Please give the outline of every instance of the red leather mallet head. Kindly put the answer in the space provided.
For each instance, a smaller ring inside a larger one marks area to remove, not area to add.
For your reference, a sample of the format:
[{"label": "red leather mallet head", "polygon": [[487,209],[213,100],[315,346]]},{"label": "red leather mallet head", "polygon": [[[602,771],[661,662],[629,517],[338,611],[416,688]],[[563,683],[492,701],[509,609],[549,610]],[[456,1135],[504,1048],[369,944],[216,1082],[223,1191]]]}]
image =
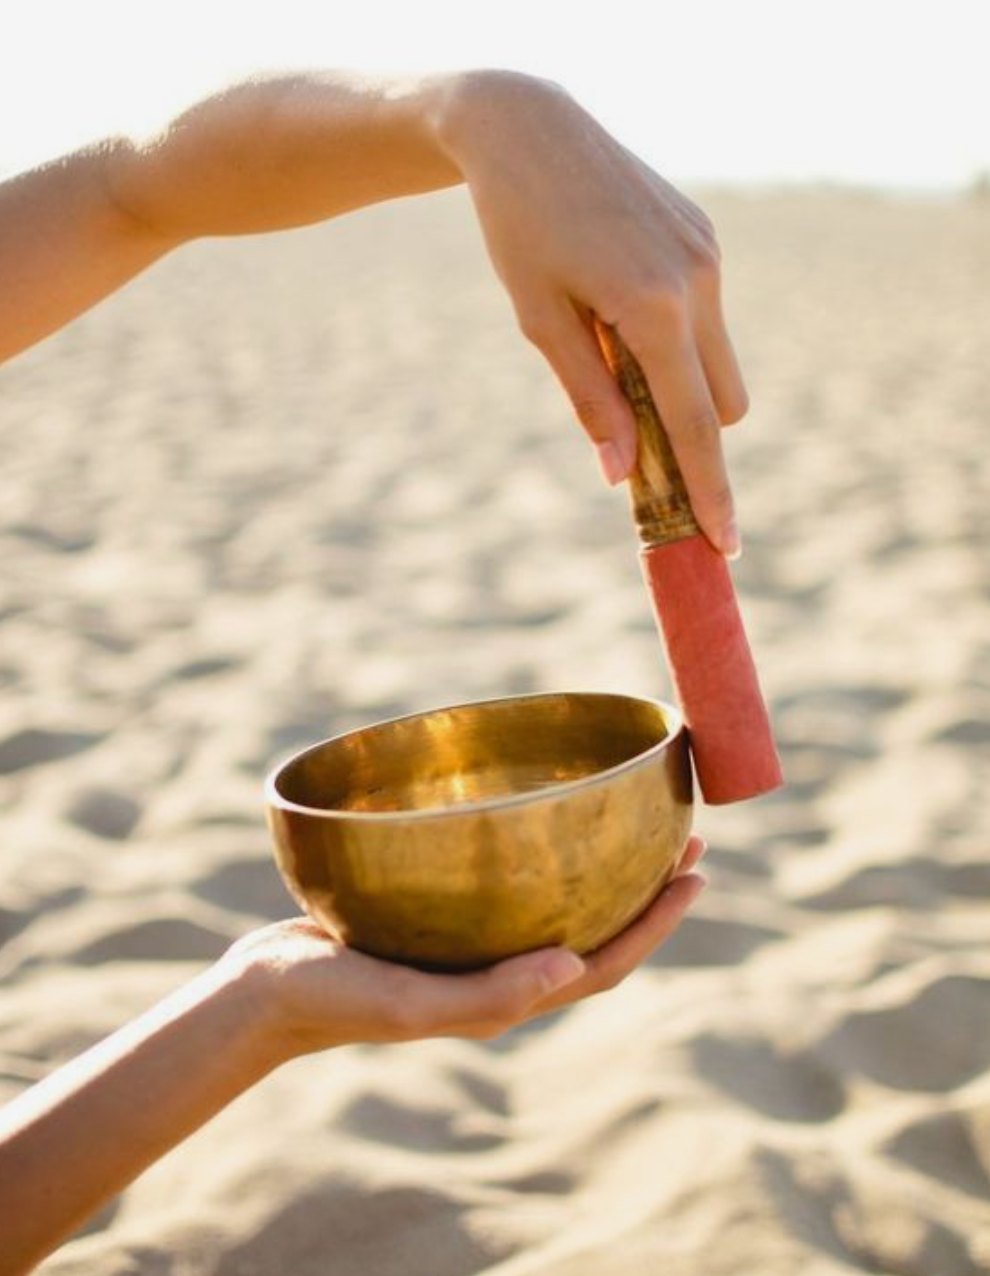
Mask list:
[{"label": "red leather mallet head", "polygon": [[642,371],[613,328],[596,320],[596,331],[605,357],[634,411],[639,432],[637,465],[630,479],[634,515],[641,542],[642,563],[675,686],[689,732],[694,763],[703,797],[708,804],[723,804],[751,798],[781,786],[783,777],[765,704],[726,561],[702,535],[693,514],[681,474]]}]

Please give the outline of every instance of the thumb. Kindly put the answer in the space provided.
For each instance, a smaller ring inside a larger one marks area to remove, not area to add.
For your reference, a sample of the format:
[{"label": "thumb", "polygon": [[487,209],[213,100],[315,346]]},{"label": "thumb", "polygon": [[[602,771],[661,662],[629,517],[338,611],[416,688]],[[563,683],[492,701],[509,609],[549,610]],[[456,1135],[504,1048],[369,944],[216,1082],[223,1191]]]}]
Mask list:
[{"label": "thumb", "polygon": [[433,1035],[463,1031],[480,1024],[495,1025],[506,1028],[526,1017],[543,1000],[559,989],[581,977],[586,965],[577,955],[563,948],[541,950],[507,959],[484,970],[469,974],[422,976],[417,991],[417,1035]]},{"label": "thumb", "polygon": [[574,952],[564,947],[541,950],[505,960],[491,968],[480,977],[488,982],[487,996],[491,999],[493,1013],[497,1016],[499,1004],[503,1014],[520,1015],[542,999],[580,978],[586,970],[584,961]]},{"label": "thumb", "polygon": [[619,387],[607,367],[590,327],[569,302],[563,301],[550,310],[541,310],[539,319],[521,322],[523,332],[543,353],[568,396],[580,423],[596,447],[601,468],[607,481],[613,486],[626,478],[635,464],[637,448],[637,435],[634,415]]}]

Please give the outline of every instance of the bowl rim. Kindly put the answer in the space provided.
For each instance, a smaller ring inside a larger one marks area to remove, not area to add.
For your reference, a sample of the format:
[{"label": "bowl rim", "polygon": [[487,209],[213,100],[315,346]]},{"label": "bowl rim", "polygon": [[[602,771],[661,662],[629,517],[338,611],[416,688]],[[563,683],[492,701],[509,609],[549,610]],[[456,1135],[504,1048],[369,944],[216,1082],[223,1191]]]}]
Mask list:
[{"label": "bowl rim", "polygon": [[[382,823],[407,822],[412,820],[454,818],[474,813],[530,805],[584,788],[592,788],[644,764],[648,759],[663,752],[687,732],[684,717],[679,707],[660,698],[619,692],[578,691],[558,689],[492,697],[437,706],[383,719],[341,732],[299,749],[270,769],[264,781],[264,799],[269,811],[289,812],[330,820]],[[620,763],[574,780],[562,781],[528,792],[449,805],[392,811],[358,811],[335,808],[309,806],[291,801],[278,790],[278,782],[287,769],[309,754],[345,739],[372,729],[439,713],[501,703],[549,699],[562,696],[622,700],[647,704],[659,709],[669,729],[663,739]]]}]

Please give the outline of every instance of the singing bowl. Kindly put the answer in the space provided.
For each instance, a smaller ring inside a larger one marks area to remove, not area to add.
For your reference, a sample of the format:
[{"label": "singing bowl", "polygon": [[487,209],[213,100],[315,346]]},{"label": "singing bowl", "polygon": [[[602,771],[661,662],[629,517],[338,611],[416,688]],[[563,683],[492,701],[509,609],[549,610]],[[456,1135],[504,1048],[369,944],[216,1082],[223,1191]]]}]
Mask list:
[{"label": "singing bowl", "polygon": [[647,906],[672,873],[691,829],[692,783],[686,736],[678,710],[660,701],[599,693],[554,693],[518,696],[435,709],[352,731],[307,748],[274,770],[266,782],[266,810],[279,869],[291,894],[309,915],[340,941],[367,953],[429,969],[468,970],[541,946],[561,944],[586,954],[612,938]]}]

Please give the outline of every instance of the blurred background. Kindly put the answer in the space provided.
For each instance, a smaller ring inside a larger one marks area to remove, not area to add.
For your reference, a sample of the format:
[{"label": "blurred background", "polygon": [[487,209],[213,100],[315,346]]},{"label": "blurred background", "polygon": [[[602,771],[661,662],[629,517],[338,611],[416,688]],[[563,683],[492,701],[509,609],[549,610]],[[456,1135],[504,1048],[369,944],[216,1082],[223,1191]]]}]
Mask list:
[{"label": "blurred background", "polygon": [[989,166],[990,87],[985,62],[987,10],[982,0],[806,0],[697,0],[676,4],[658,0],[569,0],[502,0],[497,4],[466,4],[451,0],[369,0],[344,6],[293,0],[272,4],[251,0],[177,0],[155,11],[120,0],[10,0],[5,9],[7,32],[0,48],[0,164],[9,169],[27,165],[130,123],[139,128],[226,78],[265,66],[325,65],[398,70],[504,65],[559,79],[622,140],[674,181],[733,183],[829,181],[911,189],[959,188],[976,180]]},{"label": "blurred background", "polygon": [[[990,1269],[990,556],[987,551],[990,498],[990,107],[983,3],[791,2],[400,4],[6,2],[0,22],[0,163],[10,172],[121,128],[142,129],[225,79],[261,68],[321,63],[393,69],[504,63],[555,77],[713,216],[723,248],[727,311],[754,407],[726,437],[746,549],[733,571],[782,750],[789,785],[761,802],[696,812],[712,883],[678,935],[620,989],[502,1041],[334,1052],[279,1072],[143,1178],[45,1266],[46,1276],[275,1276],[581,1276],[706,1275],[975,1276]],[[286,752],[351,726],[444,703],[556,687],[669,695],[623,490],[609,490],[551,372],[519,335],[463,191],[385,205],[302,232],[190,245],[0,372],[0,1097],[10,1096],[186,979],[251,927],[294,911],[273,867],[260,808],[262,776]]]}]

